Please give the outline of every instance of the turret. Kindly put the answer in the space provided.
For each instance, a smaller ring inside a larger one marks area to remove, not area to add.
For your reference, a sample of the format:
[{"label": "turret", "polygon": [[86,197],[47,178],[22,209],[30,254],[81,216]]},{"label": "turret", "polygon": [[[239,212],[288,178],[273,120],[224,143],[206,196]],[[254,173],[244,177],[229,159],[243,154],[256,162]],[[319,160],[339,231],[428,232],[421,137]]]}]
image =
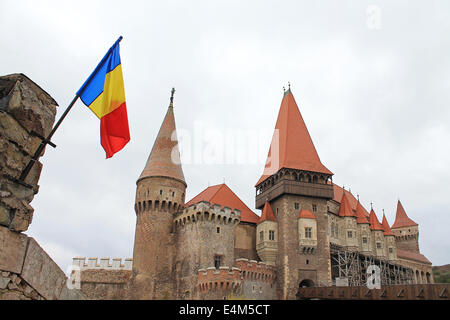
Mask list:
[{"label": "turret", "polygon": [[372,251],[371,243],[371,232],[370,225],[369,221],[367,217],[368,213],[360,203],[358,200],[356,208],[356,221],[358,229],[359,248],[361,252],[368,254]]},{"label": "turret", "polygon": [[298,222],[299,244],[300,254],[314,254],[316,250],[317,246],[317,219],[315,215],[310,211],[305,209],[301,209],[298,218]]},{"label": "turret", "polygon": [[186,184],[180,161],[173,106],[173,99],[174,89],[172,89],[170,104],[145,166],[137,181],[135,209],[137,217],[133,258],[133,269],[135,289],[131,292],[144,299],[153,299],[170,298],[173,291],[173,283],[171,276],[175,252],[173,234],[173,215],[184,206]]},{"label": "turret", "polygon": [[397,254],[395,236],[390,227],[385,216],[384,211],[383,213],[382,226],[383,228],[385,241],[386,249],[386,256],[388,260],[393,261],[397,260]]},{"label": "turret", "polygon": [[395,221],[391,227],[392,232],[394,233],[398,249],[405,250],[413,251],[419,253],[419,246],[418,239],[419,235],[418,224],[408,217],[399,199],[398,201]]},{"label": "turret", "polygon": [[273,213],[272,207],[269,202],[266,202],[263,209],[261,216],[257,224],[256,237],[256,247],[258,255],[262,261],[270,265],[275,265],[277,253],[278,253],[278,223]]},{"label": "turret", "polygon": [[355,251],[358,249],[357,228],[357,222],[356,216],[351,207],[348,199],[344,191],[340,204],[339,212],[339,216],[343,219],[343,226],[344,233],[343,237],[344,241],[344,246],[349,250]]},{"label": "turret", "polygon": [[372,232],[372,242],[371,240],[372,248],[372,253],[378,257],[384,258],[385,256],[385,245],[384,232],[383,228],[378,219],[373,209],[373,207],[370,212],[369,217],[370,228]]}]

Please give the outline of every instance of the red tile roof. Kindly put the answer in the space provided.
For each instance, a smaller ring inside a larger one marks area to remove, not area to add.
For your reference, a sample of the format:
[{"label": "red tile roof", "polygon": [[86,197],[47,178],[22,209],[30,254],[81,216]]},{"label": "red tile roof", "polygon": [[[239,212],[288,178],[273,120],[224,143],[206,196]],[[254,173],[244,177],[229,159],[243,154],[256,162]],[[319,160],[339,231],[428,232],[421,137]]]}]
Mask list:
[{"label": "red tile roof", "polygon": [[271,206],[269,202],[266,202],[263,209],[261,216],[258,222],[259,223],[268,220],[272,221],[277,222],[277,221],[273,213],[273,211]]},{"label": "red tile roof", "polygon": [[297,217],[299,218],[312,219],[316,219],[316,216],[311,211],[304,209],[303,208],[300,212],[299,216]]},{"label": "red tile roof", "polygon": [[382,226],[384,231],[384,235],[387,236],[394,236],[394,235],[391,230],[388,223],[386,218],[384,214],[383,213]]},{"label": "red tile roof", "polygon": [[171,103],[161,126],[146,164],[138,180],[148,177],[161,176],[174,178],[183,182],[186,184],[181,164],[178,146],[175,121],[173,108],[173,104]]},{"label": "red tile roof", "polygon": [[397,257],[402,259],[413,260],[427,264],[433,264],[422,254],[410,251],[405,250],[397,249]]},{"label": "red tile roof", "polygon": [[369,219],[370,225],[371,230],[382,230],[383,232],[383,228],[382,226],[377,218],[377,217],[373,209],[372,208],[369,215]]},{"label": "red tile roof", "polygon": [[260,217],[247,207],[243,201],[225,184],[222,184],[213,186],[207,188],[185,204],[186,207],[197,203],[203,201],[208,201],[211,205],[216,204],[220,205],[222,207],[229,207],[232,209],[237,209],[241,211],[241,221],[246,222],[253,223],[257,223]]},{"label": "red tile roof", "polygon": [[355,221],[359,224],[370,224],[368,219],[366,215],[366,211],[363,207],[359,202],[357,202],[356,213],[357,220]]},{"label": "red tile roof", "polygon": [[321,162],[304,121],[301,115],[293,95],[289,88],[284,95],[281,104],[272,140],[263,174],[256,184],[259,184],[282,168],[289,168],[322,173],[332,175],[332,172],[325,167]]},{"label": "red tile roof", "polygon": [[418,224],[409,218],[406,213],[399,199],[397,206],[396,217],[394,223],[391,227],[393,229],[405,227],[416,226],[418,226]]},{"label": "red tile roof", "polygon": [[[333,183],[334,195],[334,196],[333,200],[339,203],[340,203],[344,192],[349,202],[352,209],[355,213],[357,209],[357,205],[359,202],[353,195],[352,193]],[[362,211],[368,218],[369,214],[366,209],[362,206]]]},{"label": "red tile roof", "polygon": [[340,217],[356,217],[356,216],[350,205],[349,201],[345,193],[343,193],[340,203],[339,214]]}]

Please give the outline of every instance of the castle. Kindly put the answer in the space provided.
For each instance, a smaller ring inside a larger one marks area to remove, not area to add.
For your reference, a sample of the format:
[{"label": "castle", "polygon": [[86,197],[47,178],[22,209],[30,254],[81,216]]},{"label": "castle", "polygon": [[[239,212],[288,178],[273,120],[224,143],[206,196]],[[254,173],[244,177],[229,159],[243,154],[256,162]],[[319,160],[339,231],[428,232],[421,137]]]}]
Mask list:
[{"label": "castle", "polygon": [[136,226],[133,259],[114,259],[111,264],[109,258],[74,258],[75,275],[79,277],[83,294],[92,299],[295,299],[300,286],[366,286],[368,269],[376,266],[382,284],[406,284],[433,283],[431,263],[419,250],[418,238],[419,234],[418,224],[408,217],[399,200],[395,221],[390,227],[384,215],[380,221],[372,207],[369,213],[351,192],[331,182],[333,173],[322,164],[290,88],[284,93],[264,171],[256,185],[256,209],[263,211],[260,216],[247,207],[226,184],[211,186],[186,203],[185,196],[187,185],[179,155],[172,94],[168,109],[146,164],[137,181],[135,206]]}]

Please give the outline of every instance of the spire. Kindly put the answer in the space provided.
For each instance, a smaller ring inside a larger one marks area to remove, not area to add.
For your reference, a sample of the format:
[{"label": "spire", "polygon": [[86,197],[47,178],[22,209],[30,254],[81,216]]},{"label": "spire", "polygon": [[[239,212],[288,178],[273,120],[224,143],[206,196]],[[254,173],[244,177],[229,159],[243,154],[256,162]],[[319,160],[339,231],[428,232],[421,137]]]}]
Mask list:
[{"label": "spire", "polygon": [[371,230],[379,230],[383,231],[383,227],[382,226],[377,218],[377,217],[373,209],[374,208],[372,208],[369,215],[369,221]]},{"label": "spire", "polygon": [[394,236],[394,235],[391,230],[388,223],[384,213],[383,212],[382,227],[384,231],[384,235],[387,236]]},{"label": "spire", "polygon": [[169,107],[159,131],[148,159],[146,164],[138,180],[148,177],[155,177],[157,176],[173,178],[186,184],[181,164],[180,155],[178,147],[178,143],[176,129],[173,107],[173,97],[176,90],[172,87]]},{"label": "spire", "polygon": [[261,216],[261,217],[258,222],[258,224],[263,222],[264,221],[268,220],[272,221],[277,222],[277,221],[273,213],[273,211],[269,202],[266,202],[263,209]]},{"label": "spire", "polygon": [[367,218],[365,211],[365,210],[362,206],[358,200],[356,208],[356,214],[357,220],[355,221],[359,224],[370,224],[368,219]]},{"label": "spire", "polygon": [[321,162],[307,128],[299,110],[289,85],[289,89],[284,92],[284,96],[282,100],[268,156],[263,174],[257,183],[257,185],[282,168],[289,168],[328,174],[334,174],[324,166]]},{"label": "spire", "polygon": [[340,202],[339,215],[341,217],[355,217],[355,213],[353,211],[351,207],[348,199],[344,191]]},{"label": "spire", "polygon": [[418,226],[418,224],[408,217],[399,199],[398,201],[396,215],[396,217],[394,223],[391,228],[394,229],[398,228],[414,226]]}]

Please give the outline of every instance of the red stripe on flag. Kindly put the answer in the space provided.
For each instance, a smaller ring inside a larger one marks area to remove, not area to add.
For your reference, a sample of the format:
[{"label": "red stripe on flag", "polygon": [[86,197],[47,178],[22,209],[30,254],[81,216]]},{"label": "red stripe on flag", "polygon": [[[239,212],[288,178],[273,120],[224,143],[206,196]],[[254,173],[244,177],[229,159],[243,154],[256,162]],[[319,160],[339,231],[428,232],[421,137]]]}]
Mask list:
[{"label": "red stripe on flag", "polygon": [[130,141],[130,137],[127,113],[126,104],[125,102],[116,109],[110,113],[106,115],[101,118],[101,123],[100,127],[101,135],[101,143],[106,153],[106,158],[112,157],[115,153],[119,151]]}]

